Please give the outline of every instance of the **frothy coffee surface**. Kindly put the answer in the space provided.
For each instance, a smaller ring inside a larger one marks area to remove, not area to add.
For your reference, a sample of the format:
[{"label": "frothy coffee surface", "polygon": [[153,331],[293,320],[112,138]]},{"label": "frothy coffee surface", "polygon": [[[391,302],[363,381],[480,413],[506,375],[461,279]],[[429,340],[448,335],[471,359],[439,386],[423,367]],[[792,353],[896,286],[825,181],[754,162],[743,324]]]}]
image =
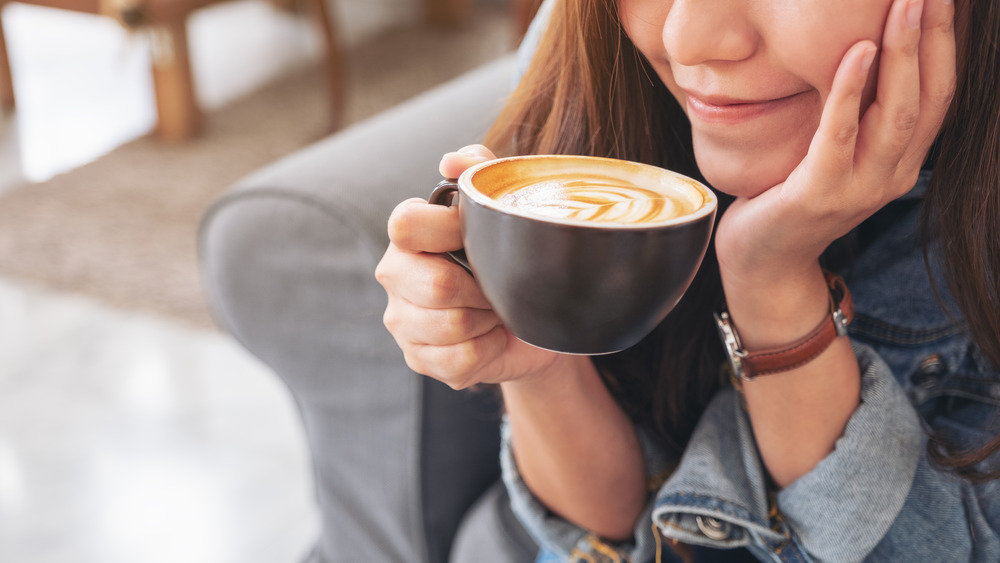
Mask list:
[{"label": "frothy coffee surface", "polygon": [[535,179],[526,185],[511,187],[503,193],[497,193],[492,196],[498,203],[533,214],[553,218],[602,223],[639,224],[664,222],[693,212],[701,205],[672,184],[641,186],[619,178],[595,176],[580,177],[555,177]]}]

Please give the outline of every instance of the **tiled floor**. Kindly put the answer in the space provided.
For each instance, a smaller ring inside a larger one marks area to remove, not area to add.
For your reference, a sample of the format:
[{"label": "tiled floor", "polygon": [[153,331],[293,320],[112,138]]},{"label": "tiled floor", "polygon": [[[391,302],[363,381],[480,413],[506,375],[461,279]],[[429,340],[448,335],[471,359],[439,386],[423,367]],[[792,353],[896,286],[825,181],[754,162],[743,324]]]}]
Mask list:
[{"label": "tiled floor", "polygon": [[181,328],[159,320],[112,310],[84,299],[44,293],[0,279],[0,561],[24,563],[251,562],[295,562],[305,553],[318,528],[312,494],[308,456],[293,404],[278,380],[224,335]]}]

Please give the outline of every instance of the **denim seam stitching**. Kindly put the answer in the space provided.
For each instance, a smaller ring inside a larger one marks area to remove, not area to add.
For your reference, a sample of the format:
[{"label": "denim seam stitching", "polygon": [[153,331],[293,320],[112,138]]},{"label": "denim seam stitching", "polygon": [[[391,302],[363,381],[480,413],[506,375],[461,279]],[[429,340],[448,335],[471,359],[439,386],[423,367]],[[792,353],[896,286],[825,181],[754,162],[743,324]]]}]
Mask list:
[{"label": "denim seam stitching", "polygon": [[960,389],[950,388],[935,390],[928,393],[927,397],[923,398],[919,404],[923,404],[932,399],[947,397],[952,397],[966,399],[975,401],[994,406],[1000,406],[1000,400],[996,400],[991,397],[985,397],[981,394],[969,392]]},{"label": "denim seam stitching", "polygon": [[929,344],[961,333],[962,329],[961,325],[953,324],[927,330],[915,330],[902,327],[861,314],[857,314],[850,328],[852,333],[887,342],[903,345],[916,346]]},{"label": "denim seam stitching", "polygon": [[[746,507],[734,502],[719,499],[713,496],[697,493],[673,493],[657,500],[656,511],[669,504],[676,504],[679,508],[687,505],[683,501],[687,499],[695,500],[700,499],[708,499],[721,504],[736,507],[745,513],[746,517],[737,517],[755,525],[767,527],[755,521],[752,516],[753,512]],[[700,508],[702,507],[688,506],[687,508]],[[670,502],[675,498],[678,502]]]}]

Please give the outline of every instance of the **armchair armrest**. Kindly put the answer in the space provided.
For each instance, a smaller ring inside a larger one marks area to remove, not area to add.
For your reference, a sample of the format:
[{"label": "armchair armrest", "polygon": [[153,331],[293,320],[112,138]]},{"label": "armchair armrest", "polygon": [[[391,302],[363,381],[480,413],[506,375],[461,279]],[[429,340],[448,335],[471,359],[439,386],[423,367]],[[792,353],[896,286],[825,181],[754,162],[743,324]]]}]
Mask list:
[{"label": "armchair armrest", "polygon": [[514,84],[514,58],[507,56],[283,159],[242,180],[207,212],[201,225],[199,245],[207,293],[218,322],[284,380],[300,408],[316,472],[317,495],[323,517],[322,537],[313,558],[317,561],[446,561],[455,531],[465,511],[498,478],[498,406],[491,395],[460,393],[409,371],[396,344],[381,323],[387,295],[374,278],[374,270],[387,245],[386,222],[393,208],[406,197],[426,197],[440,178],[436,168],[442,154],[481,139]]}]

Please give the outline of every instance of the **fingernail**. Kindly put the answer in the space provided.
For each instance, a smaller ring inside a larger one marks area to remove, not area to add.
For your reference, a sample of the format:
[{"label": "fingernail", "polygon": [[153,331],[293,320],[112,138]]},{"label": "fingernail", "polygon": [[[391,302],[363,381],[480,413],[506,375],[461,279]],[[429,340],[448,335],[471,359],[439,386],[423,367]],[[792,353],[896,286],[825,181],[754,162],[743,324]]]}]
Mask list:
[{"label": "fingernail", "polygon": [[472,145],[461,148],[457,152],[463,155],[475,157],[481,156],[480,149],[478,145]]},{"label": "fingernail", "polygon": [[874,47],[868,47],[865,51],[862,58],[861,63],[861,71],[866,74],[870,69],[874,61],[876,55],[877,49]]},{"label": "fingernail", "polygon": [[906,21],[910,28],[914,29],[918,29],[920,26],[923,7],[923,0],[910,0],[910,1],[906,9]]}]

